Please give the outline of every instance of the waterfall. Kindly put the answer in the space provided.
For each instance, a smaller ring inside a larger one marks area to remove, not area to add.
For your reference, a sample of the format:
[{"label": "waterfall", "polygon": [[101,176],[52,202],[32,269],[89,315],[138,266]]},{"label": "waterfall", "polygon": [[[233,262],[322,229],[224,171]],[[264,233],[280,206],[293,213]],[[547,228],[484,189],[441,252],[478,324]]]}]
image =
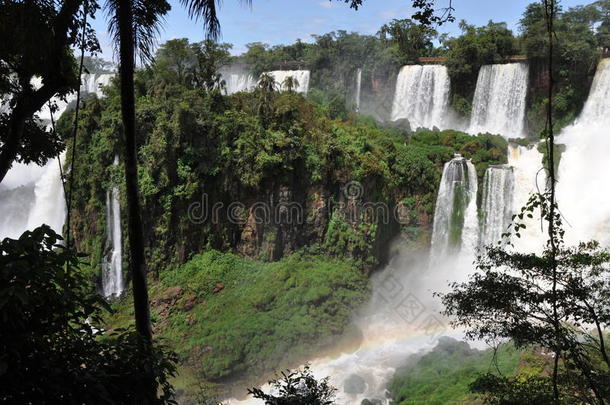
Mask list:
[{"label": "waterfall", "polygon": [[582,112],[573,125],[565,128],[557,139],[557,143],[565,145],[565,150],[559,157],[557,196],[558,204],[564,218],[567,242],[572,243],[594,239],[606,246],[610,246],[610,198],[609,183],[607,175],[610,146],[609,130],[610,126],[610,59],[603,59],[598,66],[591,90]]},{"label": "waterfall", "polygon": [[505,165],[499,165],[495,166],[490,166],[486,171],[484,176],[482,202],[481,206],[480,245],[485,246],[495,244],[502,239],[502,234],[506,232],[512,218],[512,202],[514,186],[514,175],[512,167]]},{"label": "waterfall", "polygon": [[[27,229],[32,229],[45,223],[61,235],[66,213],[66,206],[60,168],[57,159],[51,159],[45,167],[44,173],[36,183],[34,190],[34,200],[33,205],[28,217]],[[60,155],[60,161],[64,162],[65,152]]]},{"label": "waterfall", "polygon": [[[81,93],[81,97],[85,97],[90,94],[95,94],[99,98],[104,98],[102,88],[108,86],[115,75],[113,72],[108,74],[81,74],[81,84],[80,89]],[[75,92],[66,96],[65,100],[54,97],[51,101],[57,106],[58,110],[53,112],[53,118],[56,122],[70,104],[75,102],[77,97]],[[38,113],[39,118],[43,121],[45,125],[50,125],[51,119],[51,112],[47,102]],[[41,83],[39,78],[35,78],[32,82],[34,86],[39,87]]]},{"label": "waterfall", "polygon": [[361,95],[362,73],[362,69],[358,68],[356,76],[355,93],[355,106],[356,112],[360,111],[361,101]]},{"label": "waterfall", "polygon": [[[544,192],[546,185],[546,175],[543,169],[543,155],[538,149],[538,144],[526,146],[521,146],[513,143],[509,143],[508,150],[508,165],[513,168],[514,182],[514,189],[512,199],[512,207],[513,214],[518,214],[527,203],[533,193]],[[539,216],[530,219],[526,217],[519,221],[527,227],[520,231],[520,238],[511,237],[511,240],[516,250],[521,252],[540,253],[544,246],[546,240],[544,226],[541,225]]]},{"label": "waterfall", "polygon": [[450,83],[448,72],[446,66],[434,65],[407,65],[400,70],[397,80],[391,115],[391,120],[407,119],[412,129],[437,127],[442,129],[446,127],[449,101]]},{"label": "waterfall", "polygon": [[477,194],[477,175],[473,163],[457,154],[453,159],[445,164],[437,198],[434,219],[431,246],[431,257],[433,262],[440,258],[459,253],[473,253],[478,243],[478,227],[476,198]]},{"label": "waterfall", "polygon": [[[42,167],[35,164],[28,164],[14,163],[0,185],[0,211],[4,215],[0,222],[0,239],[7,237],[15,238],[21,235],[25,230],[35,228],[45,223],[58,233],[61,233],[64,224],[66,208],[58,160],[50,159],[46,165]],[[114,74],[103,74],[99,75],[83,74],[81,78],[81,94],[95,93],[102,98],[101,86],[108,85]],[[53,99],[59,109],[53,113],[53,117],[56,121],[61,115],[76,98],[76,93],[68,95],[65,100]],[[43,125],[50,125],[51,113],[49,108],[46,104],[37,114]],[[31,83],[36,88],[42,85],[41,78],[34,78]],[[61,161],[64,161],[62,153]]]},{"label": "waterfall", "polygon": [[470,125],[468,132],[473,134],[484,133],[500,134],[507,138],[523,137],[524,133],[526,100],[529,70],[527,64],[519,63],[487,65],[482,67],[479,73],[472,108],[472,113]]},{"label": "waterfall", "polygon": [[299,93],[307,94],[309,87],[310,75],[310,71],[306,70],[289,70],[287,71],[280,70],[268,72],[274,79],[279,87],[280,91],[286,90],[284,86],[284,81],[289,77],[293,77],[298,82],[298,86],[294,90]]},{"label": "waterfall", "polygon": [[[118,297],[122,294],[124,287],[122,269],[122,237],[121,226],[119,192],[118,186],[114,185],[107,190],[106,197],[106,238],[105,253],[102,259],[101,267],[102,273],[102,291],[104,296],[108,298],[114,298]],[[113,165],[118,166],[118,155],[115,155]]]},{"label": "waterfall", "polygon": [[247,92],[251,91],[257,87],[257,81],[255,77],[251,74],[247,72],[243,72],[231,70],[221,72],[222,77],[225,82],[225,88],[228,95],[234,94],[240,92]]},{"label": "waterfall", "polygon": [[[431,292],[448,292],[449,281],[462,282],[472,269],[471,260],[478,233],[476,201],[477,187],[476,171],[472,163],[459,155],[445,165],[440,187],[434,223],[433,248],[438,256],[433,269],[426,265],[429,258],[411,251],[394,256],[386,268],[372,276],[373,296],[367,306],[360,311],[353,324],[360,332],[360,339],[352,346],[339,347],[336,352],[310,362],[312,370],[317,378],[330,377],[330,384],[338,388],[336,403],[359,405],[366,399],[376,404],[390,405],[386,390],[386,384],[411,355],[432,349],[440,336],[449,336],[459,339],[463,338],[462,333],[448,328],[449,321],[439,314],[442,308]],[[254,405],[259,402],[249,398],[242,401],[231,399],[227,402],[232,405]],[[460,253],[442,260],[442,255],[447,253]],[[261,388],[270,392],[269,384]]]}]

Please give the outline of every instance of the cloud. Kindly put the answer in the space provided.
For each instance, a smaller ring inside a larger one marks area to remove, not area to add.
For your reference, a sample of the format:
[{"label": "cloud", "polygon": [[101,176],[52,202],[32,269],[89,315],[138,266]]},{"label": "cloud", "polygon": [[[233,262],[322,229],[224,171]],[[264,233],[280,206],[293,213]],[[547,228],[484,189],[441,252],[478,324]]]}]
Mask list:
[{"label": "cloud", "polygon": [[329,0],[324,0],[326,1],[321,1],[318,3],[321,7],[326,9],[330,9],[338,7],[338,4],[333,2]]},{"label": "cloud", "polygon": [[314,18],[312,21],[312,23],[317,24],[322,24],[328,21],[326,18]]},{"label": "cloud", "polygon": [[393,19],[397,17],[399,13],[398,10],[394,9],[390,9],[392,10],[383,10],[378,12],[378,16],[383,19],[388,20]]}]

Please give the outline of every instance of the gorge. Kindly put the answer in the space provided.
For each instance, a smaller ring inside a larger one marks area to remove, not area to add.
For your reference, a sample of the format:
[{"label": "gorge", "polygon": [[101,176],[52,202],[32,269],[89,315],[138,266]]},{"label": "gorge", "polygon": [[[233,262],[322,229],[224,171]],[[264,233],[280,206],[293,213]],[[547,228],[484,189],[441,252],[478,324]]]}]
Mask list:
[{"label": "gorge", "polygon": [[[435,201],[430,240],[430,254],[415,258],[399,253],[391,258],[386,268],[373,275],[371,301],[352,323],[361,335],[360,347],[329,356],[311,359],[314,370],[321,377],[330,375],[332,384],[340,388],[338,399],[344,403],[358,403],[365,399],[386,400],[385,385],[396,369],[408,356],[435,344],[438,334],[429,332],[430,320],[442,326],[447,321],[431,317],[439,305],[429,294],[445,282],[465,279],[477,248],[500,241],[513,216],[526,202],[531,192],[545,188],[545,180],[542,170],[543,154],[534,140],[527,144],[511,139],[525,137],[525,103],[528,86],[528,68],[526,63],[483,66],[480,70],[467,132],[473,135],[481,133],[500,134],[507,140],[506,162],[476,167],[472,161],[457,154],[445,162]],[[566,145],[559,164],[559,200],[568,222],[572,217],[579,226],[571,231],[575,240],[594,238],[608,244],[607,225],[610,221],[609,202],[599,178],[586,173],[603,173],[604,155],[598,144],[608,142],[603,133],[610,123],[610,63],[605,59],[600,62],[589,97],[579,118],[561,132],[560,142]],[[55,159],[44,168],[15,164],[0,190],[0,206],[7,214],[0,225],[0,237],[13,237],[44,222],[59,232],[64,225],[65,207],[59,164]],[[449,102],[451,87],[446,67],[438,65],[410,65],[402,68],[397,77],[391,113],[392,120],[407,119],[411,128],[465,129],[463,125],[452,119]],[[121,196],[119,185],[110,185],[105,189],[103,247],[99,257],[100,289],[104,296],[115,299],[123,295],[127,281],[123,277]],[[300,246],[296,232],[279,225],[276,241],[265,240],[268,231],[256,223],[251,214],[236,232],[243,237],[237,248],[253,256],[269,253],[269,258],[276,260]],[[250,73],[226,73],[225,78],[227,95],[253,90],[257,83]],[[544,244],[539,224],[532,221],[520,239],[513,241],[516,249],[529,249]],[[308,94],[310,71],[272,71],[271,75],[281,84],[288,75],[298,79],[297,93]],[[304,200],[320,194],[314,205],[319,206],[326,204],[322,195],[329,190],[313,187],[303,196],[283,185],[278,194],[280,198]],[[100,86],[110,85],[111,75],[84,75],[82,91],[102,96]],[[323,209],[308,213],[329,228],[333,218],[323,218]],[[355,107],[359,109],[362,78],[358,70]],[[404,299],[411,299],[408,305],[422,306],[421,314],[411,314]],[[113,155],[107,166],[119,166],[119,156]],[[356,388],[344,389],[346,381],[357,381]],[[459,336],[459,332],[443,328],[443,334]],[[247,233],[253,234],[256,243],[243,239]],[[426,295],[411,296],[410,290]],[[185,244],[176,249],[188,250]],[[48,120],[43,110],[40,117]],[[315,227],[308,232],[320,232]],[[584,194],[592,197],[583,201]]]}]

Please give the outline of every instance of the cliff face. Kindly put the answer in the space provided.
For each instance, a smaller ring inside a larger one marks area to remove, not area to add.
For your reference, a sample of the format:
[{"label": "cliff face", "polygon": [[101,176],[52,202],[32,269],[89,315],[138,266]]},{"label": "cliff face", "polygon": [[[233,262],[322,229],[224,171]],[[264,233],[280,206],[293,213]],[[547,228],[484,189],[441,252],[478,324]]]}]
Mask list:
[{"label": "cliff face", "polygon": [[[228,97],[185,90],[176,91],[175,95],[140,97],[137,112],[139,127],[139,179],[147,256],[150,269],[157,273],[185,262],[195,254],[211,249],[234,252],[246,257],[274,262],[299,250],[353,260],[365,272],[385,261],[391,240],[400,234],[404,241],[422,246],[428,243],[435,197],[443,166],[457,152],[473,160],[482,173],[488,163],[503,163],[505,147],[500,137],[487,136],[474,137],[454,131],[425,131],[407,135],[398,129],[385,129],[355,116],[342,120],[332,120],[314,104],[293,93],[273,93],[265,98],[256,92]],[[118,95],[110,95],[106,100],[89,102],[82,111],[81,125],[85,133],[78,139],[76,168],[84,175],[75,177],[72,230],[80,249],[90,254],[92,267],[98,266],[104,247],[106,227],[105,209],[106,191],[113,185],[123,186],[121,165],[112,165],[115,154],[121,151],[121,144]],[[125,231],[126,220],[124,207],[121,211]],[[121,190],[122,208],[125,193]]]}]

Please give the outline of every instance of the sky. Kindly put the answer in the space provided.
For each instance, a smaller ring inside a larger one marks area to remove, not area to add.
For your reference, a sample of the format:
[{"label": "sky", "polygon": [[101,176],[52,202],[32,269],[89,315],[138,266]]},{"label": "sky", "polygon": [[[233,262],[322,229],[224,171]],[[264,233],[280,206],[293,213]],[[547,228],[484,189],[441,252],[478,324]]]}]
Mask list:
[{"label": "sky", "polygon": [[[220,41],[234,44],[232,54],[239,54],[246,50],[246,44],[254,42],[262,42],[272,45],[293,43],[297,38],[310,43],[312,34],[321,34],[338,30],[354,31],[364,34],[375,34],[382,25],[393,19],[409,18],[413,13],[412,0],[364,0],[362,7],[357,11],[351,9],[343,1],[315,0],[252,0],[252,7],[248,7],[243,0],[223,0],[221,4],[219,15],[222,32]],[[455,9],[456,22],[438,27],[440,33],[459,34],[458,22],[463,19],[471,24],[484,25],[491,19],[497,22],[505,22],[517,33],[518,22],[527,5],[534,0],[452,0]],[[191,20],[178,0],[169,0],[173,8],[168,14],[159,39],[159,43],[176,38],[188,38],[194,42],[200,41],[205,37],[201,23]],[[101,56],[109,60],[113,58],[112,49],[106,30],[106,21],[101,12],[92,25],[97,31],[103,53]],[[562,5],[566,8],[591,2],[594,0],[563,0]],[[449,0],[436,0],[439,7],[446,7]]]}]

